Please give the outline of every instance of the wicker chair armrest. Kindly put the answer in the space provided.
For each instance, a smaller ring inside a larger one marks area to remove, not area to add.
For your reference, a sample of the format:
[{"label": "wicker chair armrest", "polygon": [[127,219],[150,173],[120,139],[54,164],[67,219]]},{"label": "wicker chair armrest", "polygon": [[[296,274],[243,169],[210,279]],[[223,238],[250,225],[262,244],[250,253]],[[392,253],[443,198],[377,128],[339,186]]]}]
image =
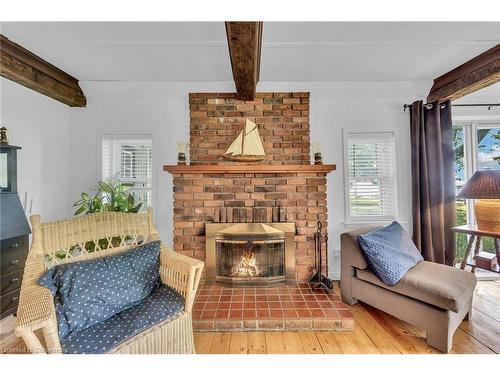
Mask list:
[{"label": "wicker chair armrest", "polygon": [[160,276],[163,283],[171,287],[181,294],[182,294],[185,299],[185,312],[191,312],[192,307],[196,293],[201,277],[202,271],[204,266],[203,262],[175,252],[169,249],[162,244],[162,248],[160,258]]},{"label": "wicker chair armrest", "polygon": [[22,289],[17,312],[16,329],[23,328],[30,328],[34,330],[42,328],[49,322],[52,320],[56,320],[53,297],[49,290],[43,287],[36,285],[29,285]]},{"label": "wicker chair armrest", "polygon": [[[60,353],[61,349],[59,340],[57,320],[52,295],[48,289],[37,285],[28,285],[22,288],[17,313],[15,333],[18,337],[22,337],[29,350],[33,353]],[[44,344],[40,340],[37,331],[42,331],[44,338]]]}]

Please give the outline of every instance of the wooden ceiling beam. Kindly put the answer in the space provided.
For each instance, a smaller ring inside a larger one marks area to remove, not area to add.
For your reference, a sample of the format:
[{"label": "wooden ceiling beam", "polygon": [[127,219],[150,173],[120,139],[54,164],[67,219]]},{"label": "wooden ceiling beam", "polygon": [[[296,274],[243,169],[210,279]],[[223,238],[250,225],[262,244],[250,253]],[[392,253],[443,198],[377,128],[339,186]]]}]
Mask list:
[{"label": "wooden ceiling beam", "polygon": [[443,75],[435,79],[432,87],[427,98],[427,102],[437,101],[454,100],[464,96],[485,87],[500,81],[500,44],[497,45],[454,69]]},{"label": "wooden ceiling beam", "polygon": [[232,70],[237,92],[237,99],[252,101],[255,97],[256,87],[259,80],[263,22],[226,22],[226,31],[229,48]]},{"label": "wooden ceiling beam", "polygon": [[86,98],[78,83],[78,80],[19,45],[0,34],[0,76],[1,76],[26,87],[72,107],[86,107]]}]

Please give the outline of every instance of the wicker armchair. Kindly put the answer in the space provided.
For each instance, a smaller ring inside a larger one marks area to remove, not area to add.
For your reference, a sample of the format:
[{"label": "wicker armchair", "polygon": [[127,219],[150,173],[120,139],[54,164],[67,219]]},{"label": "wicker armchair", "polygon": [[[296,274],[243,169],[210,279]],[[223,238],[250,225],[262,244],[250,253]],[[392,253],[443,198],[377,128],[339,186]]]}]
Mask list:
[{"label": "wicker armchair", "polygon": [[[56,222],[42,223],[39,214],[30,217],[33,232],[32,245],[26,262],[19,304],[15,331],[17,336],[22,337],[30,351],[34,353],[61,353],[53,298],[49,290],[36,284],[39,278],[51,265],[103,257],[122,252],[138,244],[159,239],[158,233],[153,223],[152,210],[148,209],[147,213],[133,214],[110,212],[98,213]],[[196,291],[199,284],[204,263],[168,249],[162,244],[160,259],[160,274],[162,282],[182,294],[185,299],[184,311],[172,319],[164,321],[144,331],[113,349],[111,353],[194,353],[191,311]]]}]

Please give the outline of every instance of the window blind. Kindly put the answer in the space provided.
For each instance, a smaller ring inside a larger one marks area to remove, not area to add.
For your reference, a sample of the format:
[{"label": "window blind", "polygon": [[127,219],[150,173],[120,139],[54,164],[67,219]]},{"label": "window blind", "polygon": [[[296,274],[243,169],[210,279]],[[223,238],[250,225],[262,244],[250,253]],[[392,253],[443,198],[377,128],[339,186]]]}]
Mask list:
[{"label": "window blind", "polygon": [[390,220],[396,216],[396,201],[395,138],[393,133],[386,132],[382,133],[348,133],[346,137],[347,178],[347,188],[348,192],[347,203],[348,208],[347,213],[348,221],[377,220]]},{"label": "window blind", "polygon": [[102,165],[103,179],[119,178],[123,183],[129,183],[133,185],[131,192],[138,202],[143,202],[143,208],[151,206],[152,186],[152,148],[150,139],[103,139]]}]

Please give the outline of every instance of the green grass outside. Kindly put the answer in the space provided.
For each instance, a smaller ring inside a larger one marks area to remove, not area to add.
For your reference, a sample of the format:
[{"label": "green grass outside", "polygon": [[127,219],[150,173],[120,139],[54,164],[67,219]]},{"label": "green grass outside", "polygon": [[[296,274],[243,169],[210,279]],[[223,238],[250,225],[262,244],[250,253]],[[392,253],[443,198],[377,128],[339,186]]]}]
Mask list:
[{"label": "green grass outside", "polygon": [[[456,239],[457,243],[456,256],[456,261],[461,262],[464,256],[466,249],[468,240],[467,235],[463,234],[457,234]],[[457,218],[456,216],[457,225],[463,225],[467,224],[467,220],[466,207],[465,202],[457,201],[456,206],[456,210]],[[490,252],[491,253],[495,253],[494,246],[493,238],[487,237],[482,237],[482,251]]]}]

